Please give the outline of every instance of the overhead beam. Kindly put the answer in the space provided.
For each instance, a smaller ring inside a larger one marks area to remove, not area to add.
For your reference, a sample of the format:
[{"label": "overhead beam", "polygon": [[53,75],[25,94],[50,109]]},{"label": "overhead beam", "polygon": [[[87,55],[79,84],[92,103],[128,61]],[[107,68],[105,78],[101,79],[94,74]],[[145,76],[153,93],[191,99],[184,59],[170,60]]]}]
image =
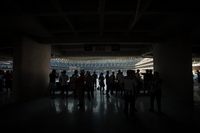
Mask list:
[{"label": "overhead beam", "polygon": [[[72,33],[72,31],[70,30],[54,30],[49,33],[55,34],[59,34]],[[117,30],[105,30],[102,32],[107,33],[125,33],[128,31],[126,30],[119,30],[115,29]],[[93,30],[76,30],[77,33],[96,33],[99,31]],[[154,31],[148,30],[134,30],[133,33],[150,33]]]},{"label": "overhead beam", "polygon": [[[77,16],[82,15],[98,15],[101,13],[94,11],[74,11],[66,12],[62,11],[62,14],[61,14],[57,12],[53,12],[37,13],[26,13],[24,12],[23,14],[18,12],[11,12],[5,13],[4,11],[3,15],[12,16],[17,16],[21,15],[26,16],[41,16],[41,17],[45,16],[49,17],[47,16],[64,16],[62,15],[66,16],[77,15]],[[198,18],[198,12],[167,12],[167,11],[165,12],[150,11],[146,12],[140,12],[140,14],[145,15],[167,15],[171,16],[179,14],[185,14],[196,15]],[[130,11],[105,11],[104,9],[104,15],[131,15],[136,14],[136,12]]]},{"label": "overhead beam", "polygon": [[[85,43],[89,42],[90,43],[95,42],[93,43],[99,42],[103,43],[110,42],[115,42],[113,43],[122,42],[142,42],[149,43],[156,42],[156,43],[160,42],[159,37],[160,39],[159,35],[155,34],[143,33],[131,33],[130,36],[126,36],[126,35],[122,33],[116,34],[118,33],[113,34],[107,33],[108,34],[103,33],[106,35],[102,37],[98,36],[98,32],[97,34],[92,33],[88,34],[79,34],[79,36],[78,37],[74,36],[70,33],[66,33],[68,34],[62,34],[56,35],[56,34],[54,35],[55,39],[54,38],[54,43],[81,43],[81,42]],[[49,38],[39,38],[37,39],[45,43],[45,41],[47,41],[46,43],[48,43]]]},{"label": "overhead beam", "polygon": [[145,6],[144,5],[144,9],[143,7],[139,13],[139,11],[141,7],[140,8],[141,2],[141,0],[138,0],[138,3],[136,9],[135,16],[129,27],[129,32],[134,28],[136,24],[142,16],[146,10],[147,10],[150,5],[152,0],[148,0]]},{"label": "overhead beam", "polygon": [[129,27],[129,31],[132,30],[132,29],[135,25],[138,20],[139,13],[141,2],[141,0],[138,0],[137,3],[137,5],[134,19],[130,26]]},{"label": "overhead beam", "polygon": [[60,5],[59,0],[51,0],[53,5],[56,9],[60,15],[61,16],[62,16],[71,29],[74,34],[77,35],[77,31],[76,33],[75,29],[73,25],[69,19],[62,10],[62,9]]}]

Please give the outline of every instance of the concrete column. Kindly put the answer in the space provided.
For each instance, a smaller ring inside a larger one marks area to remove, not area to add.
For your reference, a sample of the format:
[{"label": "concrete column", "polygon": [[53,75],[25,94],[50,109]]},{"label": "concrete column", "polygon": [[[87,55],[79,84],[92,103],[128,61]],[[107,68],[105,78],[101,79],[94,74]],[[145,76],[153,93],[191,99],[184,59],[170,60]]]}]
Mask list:
[{"label": "concrete column", "polygon": [[18,45],[14,50],[13,71],[14,69],[14,90],[16,95],[16,99],[19,100],[27,100],[43,96],[48,93],[48,85],[49,79],[48,74],[49,76],[50,61],[51,49],[50,45],[44,44],[40,44],[28,38],[23,38],[22,43],[23,44]]},{"label": "concrete column", "polygon": [[193,97],[192,76],[192,60],[191,45],[189,44],[184,44],[184,42],[170,41],[172,42],[167,42],[162,44],[158,44],[154,45],[153,53],[154,59],[154,70],[160,72],[161,77],[163,80],[162,92],[163,100],[162,99],[163,105],[163,111],[168,114],[172,115],[177,118],[188,118],[190,117],[193,106]]}]

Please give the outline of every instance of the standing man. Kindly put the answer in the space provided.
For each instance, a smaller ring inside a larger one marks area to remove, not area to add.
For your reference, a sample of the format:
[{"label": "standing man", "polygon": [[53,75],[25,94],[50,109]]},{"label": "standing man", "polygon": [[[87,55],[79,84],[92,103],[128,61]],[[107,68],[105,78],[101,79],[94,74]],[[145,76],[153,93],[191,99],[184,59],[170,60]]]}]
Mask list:
[{"label": "standing man", "polygon": [[135,111],[137,111],[135,107],[136,93],[136,87],[137,85],[135,77],[135,71],[133,70],[127,70],[127,76],[125,76],[124,81],[124,88],[125,92],[124,96],[125,100],[125,108],[124,110],[126,115],[128,115],[129,111],[131,114]]},{"label": "standing man", "polygon": [[49,75],[50,82],[49,83],[50,95],[52,95],[50,96],[55,95],[56,85],[56,78],[58,78],[58,74],[57,76],[56,71],[54,68],[51,73]]},{"label": "standing man", "polygon": [[68,82],[69,78],[67,74],[66,76],[66,70],[63,70],[59,79],[61,87],[61,93],[64,97],[66,91],[66,98],[68,95]]},{"label": "standing man", "polygon": [[96,85],[97,75],[95,71],[94,70],[92,77],[93,81],[92,81],[94,85],[94,89],[98,86]]},{"label": "standing man", "polygon": [[110,96],[109,94],[111,87],[110,83],[111,85],[110,80],[109,71],[107,71],[106,74],[105,79],[106,77],[106,87],[107,85],[106,94],[107,98],[111,97]]},{"label": "standing man", "polygon": [[152,87],[150,91],[150,104],[151,106],[149,111],[154,112],[154,102],[156,99],[157,103],[158,112],[161,113],[161,88],[162,82],[158,72],[154,72],[152,83]]},{"label": "standing man", "polygon": [[85,71],[83,70],[80,71],[80,76],[77,78],[76,83],[77,87],[76,85],[76,91],[78,95],[79,104],[77,105],[81,108],[79,109],[84,109],[84,100],[85,86],[86,80],[85,75]]},{"label": "standing man", "polygon": [[199,70],[196,71],[198,83],[200,83],[200,74]]},{"label": "standing man", "polygon": [[78,70],[75,70],[74,73],[70,78],[70,86],[73,91],[74,97],[75,98],[77,98],[76,85],[77,87],[76,82],[77,78],[79,77],[78,72]]}]

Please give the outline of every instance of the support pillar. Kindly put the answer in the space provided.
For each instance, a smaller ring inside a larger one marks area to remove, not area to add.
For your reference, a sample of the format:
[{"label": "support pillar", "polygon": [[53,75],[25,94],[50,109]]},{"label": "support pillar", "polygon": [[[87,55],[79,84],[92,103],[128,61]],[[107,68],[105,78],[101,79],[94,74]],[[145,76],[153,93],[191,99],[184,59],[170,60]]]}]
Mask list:
[{"label": "support pillar", "polygon": [[13,68],[14,74],[14,93],[16,97],[16,100],[21,101],[32,99],[43,96],[47,94],[48,94],[48,85],[49,79],[48,75],[49,75],[51,49],[50,45],[44,44],[40,44],[33,40],[28,38],[23,38],[22,43],[22,44],[16,46],[14,52]]},{"label": "support pillar", "polygon": [[159,72],[163,81],[162,90],[162,95],[163,99],[162,101],[163,105],[162,107],[164,112],[177,118],[180,120],[181,116],[184,120],[186,118],[190,118],[193,107],[193,97],[192,76],[192,60],[191,45],[187,44],[183,42],[171,41],[173,42],[162,43],[164,44],[158,44],[154,45],[153,53],[154,59],[154,70]]}]

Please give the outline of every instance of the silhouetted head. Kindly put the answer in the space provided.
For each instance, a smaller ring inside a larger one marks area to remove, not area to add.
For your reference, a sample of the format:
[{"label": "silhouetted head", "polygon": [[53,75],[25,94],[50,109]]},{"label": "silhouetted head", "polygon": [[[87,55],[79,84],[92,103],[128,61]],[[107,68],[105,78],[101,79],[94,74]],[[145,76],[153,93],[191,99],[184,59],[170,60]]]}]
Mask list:
[{"label": "silhouetted head", "polygon": [[81,70],[80,73],[81,76],[84,76],[85,72],[84,70]]},{"label": "silhouetted head", "polygon": [[8,70],[7,69],[6,74],[10,74],[10,71]]},{"label": "silhouetted head", "polygon": [[135,75],[135,70],[130,70],[131,72],[131,76],[134,77]]},{"label": "silhouetted head", "polygon": [[107,74],[109,74],[109,71],[106,71]]},{"label": "silhouetted head", "polygon": [[89,75],[90,75],[90,71],[87,71],[86,74]]},{"label": "silhouetted head", "polygon": [[61,73],[66,74],[66,70],[62,70],[64,71]]},{"label": "silhouetted head", "polygon": [[130,77],[131,75],[131,70],[127,70],[127,76]]},{"label": "silhouetted head", "polygon": [[149,70],[149,73],[152,74],[152,70]]},{"label": "silhouetted head", "polygon": [[52,73],[56,73],[56,70],[54,69],[53,68]]},{"label": "silhouetted head", "polygon": [[76,70],[75,69],[74,74],[78,74],[78,70]]}]

